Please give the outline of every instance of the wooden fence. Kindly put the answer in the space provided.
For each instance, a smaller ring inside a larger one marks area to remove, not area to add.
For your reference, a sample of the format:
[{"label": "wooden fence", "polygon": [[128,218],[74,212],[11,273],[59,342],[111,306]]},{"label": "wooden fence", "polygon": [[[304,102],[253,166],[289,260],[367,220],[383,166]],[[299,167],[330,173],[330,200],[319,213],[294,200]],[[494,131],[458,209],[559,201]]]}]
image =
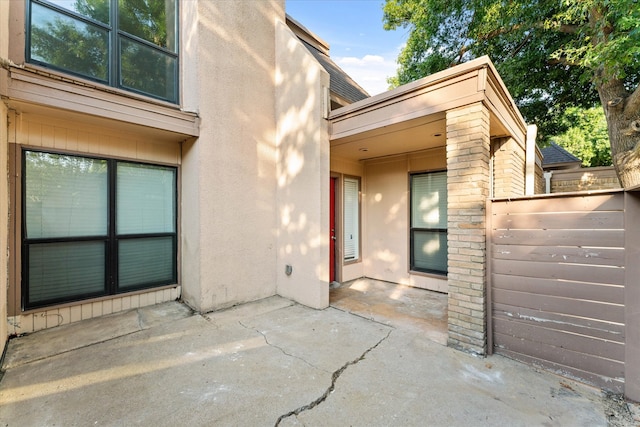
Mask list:
[{"label": "wooden fence", "polygon": [[[625,310],[628,302],[639,294],[638,276],[632,291],[625,293],[625,285],[630,283],[625,266],[629,262],[627,246],[638,247],[637,231],[625,232],[625,222],[632,218],[624,207],[631,206],[637,211],[638,196],[630,197],[620,190],[607,193],[562,195],[487,202],[488,276],[489,307],[488,314],[490,350],[523,361],[618,392],[625,390],[625,376],[639,376],[638,368],[629,366],[629,362],[640,365],[635,333],[629,350],[624,325],[636,315]],[[638,267],[634,265],[631,270],[637,273]],[[631,390],[633,396],[639,391]]]}]

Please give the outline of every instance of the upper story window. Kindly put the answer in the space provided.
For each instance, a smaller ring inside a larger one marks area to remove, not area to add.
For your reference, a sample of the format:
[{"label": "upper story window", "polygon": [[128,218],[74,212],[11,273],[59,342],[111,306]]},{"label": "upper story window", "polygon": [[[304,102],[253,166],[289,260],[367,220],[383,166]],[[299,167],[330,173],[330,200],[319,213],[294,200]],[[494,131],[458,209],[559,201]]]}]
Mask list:
[{"label": "upper story window", "polygon": [[29,0],[27,31],[26,55],[29,62],[56,69],[109,85],[178,104],[178,55],[177,0]]}]

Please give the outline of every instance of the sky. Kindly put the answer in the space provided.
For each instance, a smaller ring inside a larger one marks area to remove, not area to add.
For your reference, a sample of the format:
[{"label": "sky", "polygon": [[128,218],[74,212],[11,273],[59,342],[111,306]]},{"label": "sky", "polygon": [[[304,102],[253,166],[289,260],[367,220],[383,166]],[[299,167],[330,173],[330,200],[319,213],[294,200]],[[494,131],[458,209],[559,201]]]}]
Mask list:
[{"label": "sky", "polygon": [[396,60],[408,36],[407,30],[403,29],[392,31],[383,30],[382,14],[383,0],[286,0],[286,11],[293,18],[330,45],[330,56],[337,64],[372,96],[388,89],[387,77],[395,76],[397,67]]}]

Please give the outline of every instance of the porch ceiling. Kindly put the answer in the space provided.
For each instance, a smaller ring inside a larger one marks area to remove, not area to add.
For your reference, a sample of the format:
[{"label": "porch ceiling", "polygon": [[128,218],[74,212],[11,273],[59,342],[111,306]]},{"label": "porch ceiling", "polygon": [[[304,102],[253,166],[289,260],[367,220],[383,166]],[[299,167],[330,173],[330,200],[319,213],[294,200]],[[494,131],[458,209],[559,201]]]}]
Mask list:
[{"label": "porch ceiling", "polygon": [[330,146],[332,155],[349,160],[357,161],[413,152],[446,145],[446,125],[444,113],[415,119],[367,131],[347,137],[331,141]]},{"label": "porch ceiling", "polygon": [[[439,113],[367,131],[343,138],[331,140],[330,144],[331,150],[331,155],[351,161],[359,161],[431,149],[437,147],[446,146],[446,124],[445,113]],[[508,134],[506,129],[493,113],[491,114],[490,123],[490,134],[492,138],[504,136]]]}]

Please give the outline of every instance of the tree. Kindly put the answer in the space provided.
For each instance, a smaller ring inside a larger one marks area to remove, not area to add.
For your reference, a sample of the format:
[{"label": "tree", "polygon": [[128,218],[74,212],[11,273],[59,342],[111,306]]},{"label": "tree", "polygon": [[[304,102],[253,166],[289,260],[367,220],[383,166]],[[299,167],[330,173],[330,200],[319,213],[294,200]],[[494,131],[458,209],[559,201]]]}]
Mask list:
[{"label": "tree", "polygon": [[398,58],[399,70],[392,84],[402,84],[483,55],[490,56],[527,121],[537,124],[543,139],[568,129],[562,119],[563,112],[570,107],[590,108],[599,104],[604,108],[613,162],[622,185],[626,188],[640,186],[640,4],[636,0],[387,0],[384,6],[384,22],[387,29],[406,28],[410,30],[408,42]]},{"label": "tree", "polygon": [[553,141],[574,155],[582,160],[582,165],[586,167],[605,166],[609,166],[612,164],[607,127],[606,119],[601,108],[596,108],[584,109],[576,107],[570,107],[564,113],[562,119],[563,124],[567,129],[564,133],[550,137]]}]

